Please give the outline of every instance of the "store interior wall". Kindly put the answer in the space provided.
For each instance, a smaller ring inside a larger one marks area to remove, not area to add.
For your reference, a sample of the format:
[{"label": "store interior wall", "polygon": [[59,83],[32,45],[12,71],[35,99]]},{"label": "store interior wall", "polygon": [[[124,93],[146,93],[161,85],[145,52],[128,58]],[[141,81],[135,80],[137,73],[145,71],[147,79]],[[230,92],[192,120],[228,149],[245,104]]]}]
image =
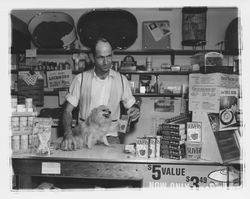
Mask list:
[{"label": "store interior wall", "polygon": [[[181,43],[182,39],[182,8],[161,9],[153,8],[130,8],[125,8],[137,18],[138,24],[138,36],[134,44],[127,49],[130,50],[137,50],[142,48],[142,21],[163,20],[169,20],[171,29],[171,49],[182,49]],[[230,8],[218,8],[208,8],[207,17],[206,38],[207,42],[205,49],[211,50],[214,49],[218,50],[220,48],[215,44],[224,40],[226,28],[232,20],[238,16],[238,9],[234,7]],[[152,117],[159,115],[159,113],[155,113],[153,108],[154,98],[142,98],[141,117],[134,132],[126,136],[125,143],[130,143],[135,141],[136,137],[145,135],[150,133],[152,121]],[[166,75],[168,76],[160,76],[160,81],[165,81],[170,86],[188,85],[188,76],[178,75],[172,76]],[[47,11],[49,10],[12,10],[11,13],[23,21],[27,23],[34,15],[43,11]],[[81,9],[72,9],[68,10],[60,9],[50,9],[50,11],[61,11],[69,14],[74,20],[76,25],[79,19],[82,15],[91,10]],[[170,63],[170,55],[165,55],[163,56],[152,56],[153,62],[153,67],[159,67],[163,63]],[[44,107],[53,108],[58,107],[58,97],[54,96],[45,96]],[[190,64],[190,56],[176,56],[175,64],[184,65]],[[50,58],[64,58],[71,61],[71,56],[67,55],[51,55],[47,56],[43,55],[39,55],[39,57]],[[139,65],[145,64],[146,56],[133,56]],[[121,61],[126,56],[119,55],[115,55],[112,61]],[[232,59],[225,55],[224,65],[232,64]],[[167,114],[161,113],[160,115],[168,118],[179,114],[177,113]],[[52,139],[56,139],[57,135],[56,129],[53,129]],[[132,80],[138,81],[138,76],[133,76]],[[191,49],[190,47],[186,47],[183,49]]]}]

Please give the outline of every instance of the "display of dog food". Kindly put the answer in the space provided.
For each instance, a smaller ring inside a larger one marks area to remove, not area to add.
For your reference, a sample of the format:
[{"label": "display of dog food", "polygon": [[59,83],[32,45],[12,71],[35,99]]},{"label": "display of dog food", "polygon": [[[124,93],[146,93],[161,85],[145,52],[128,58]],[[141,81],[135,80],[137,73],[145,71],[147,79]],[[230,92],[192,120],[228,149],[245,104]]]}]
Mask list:
[{"label": "display of dog food", "polygon": [[137,157],[150,158],[155,158],[160,157],[160,148],[161,136],[146,136],[142,137],[137,137],[136,142],[136,155]]},{"label": "display of dog food", "polygon": [[185,157],[186,153],[185,143],[186,139],[186,125],[184,124],[172,124],[164,123],[160,125],[160,130],[157,134],[161,136],[160,153],[160,156],[164,158],[176,159],[179,160]]}]

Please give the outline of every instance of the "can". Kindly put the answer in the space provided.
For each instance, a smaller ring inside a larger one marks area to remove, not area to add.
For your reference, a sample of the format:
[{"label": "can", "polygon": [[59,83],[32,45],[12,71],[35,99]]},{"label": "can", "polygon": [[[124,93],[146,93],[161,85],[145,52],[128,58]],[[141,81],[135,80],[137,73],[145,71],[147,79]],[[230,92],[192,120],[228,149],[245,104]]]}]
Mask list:
[{"label": "can", "polygon": [[33,129],[33,123],[34,117],[30,116],[29,115],[27,123],[28,129]]},{"label": "can", "polygon": [[13,135],[12,138],[11,143],[12,145],[11,146],[13,151],[18,151],[20,148],[20,136],[18,135]]},{"label": "can", "polygon": [[21,136],[20,143],[20,149],[23,150],[27,150],[28,148],[28,135],[21,135],[20,138]]},{"label": "can", "polygon": [[25,104],[18,104],[17,107],[17,112],[26,112],[26,109]]},{"label": "can", "polygon": [[28,121],[26,116],[22,116],[21,118],[20,116],[20,130],[22,131],[23,130],[27,130],[28,125]]},{"label": "can", "polygon": [[33,105],[32,98],[26,98],[25,100],[25,104],[26,108],[32,108]]},{"label": "can", "polygon": [[11,126],[12,130],[17,131],[21,130],[20,129],[19,117],[12,117],[11,120]]},{"label": "can", "polygon": [[17,98],[11,98],[11,107],[15,109],[17,108]]}]

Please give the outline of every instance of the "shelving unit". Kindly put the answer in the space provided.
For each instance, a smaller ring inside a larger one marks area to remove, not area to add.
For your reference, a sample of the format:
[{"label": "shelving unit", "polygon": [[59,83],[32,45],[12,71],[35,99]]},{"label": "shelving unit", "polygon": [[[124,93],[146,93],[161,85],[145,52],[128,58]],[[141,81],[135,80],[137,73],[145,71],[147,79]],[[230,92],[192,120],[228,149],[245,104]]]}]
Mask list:
[{"label": "shelving unit", "polygon": [[[215,50],[181,50],[167,49],[165,50],[116,50],[114,51],[114,55],[170,55],[171,57],[171,65],[174,65],[175,60],[175,56],[179,56],[177,55],[184,56],[190,56],[200,52],[205,52],[205,53],[214,51],[222,53],[224,55],[235,56],[239,55],[239,51],[235,50],[234,51],[222,50],[223,51]],[[121,74],[128,75],[156,75],[156,79],[157,83],[159,79],[159,75],[188,75],[191,73],[195,73],[197,72],[189,71],[120,71]],[[54,54],[63,55],[70,55],[76,53],[90,53],[90,50],[70,49],[69,50],[63,49],[37,49],[37,54],[40,55],[56,55]],[[135,93],[134,96],[147,97],[180,97],[183,95],[179,94],[169,94],[147,93]],[[10,48],[11,54],[20,54],[25,53],[25,49],[18,49]],[[58,90],[54,91],[44,91],[44,95],[49,96],[58,96],[59,92]],[[19,69],[15,70],[11,70],[10,73],[13,74],[18,74],[18,71],[27,71],[27,69]],[[82,72],[83,71],[72,71],[72,74],[76,75]],[[18,95],[17,91],[11,90],[11,95]],[[42,70],[42,71],[46,72],[48,70]]]},{"label": "shelving unit", "polygon": [[171,59],[171,65],[174,65],[175,63],[175,56],[179,55],[182,56],[190,56],[200,52],[205,52],[203,53],[212,52],[218,52],[223,54],[224,55],[236,56],[239,55],[239,51],[237,50],[180,50],[168,49],[166,50],[140,50],[122,51],[120,50],[114,51],[114,55],[170,55]]}]

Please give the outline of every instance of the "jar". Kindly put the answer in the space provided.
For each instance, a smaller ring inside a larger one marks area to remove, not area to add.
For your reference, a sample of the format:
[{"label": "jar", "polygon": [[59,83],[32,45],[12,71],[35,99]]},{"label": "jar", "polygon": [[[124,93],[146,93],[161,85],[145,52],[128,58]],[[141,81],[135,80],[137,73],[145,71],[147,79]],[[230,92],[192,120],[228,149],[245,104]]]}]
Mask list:
[{"label": "jar", "polygon": [[12,141],[11,143],[13,145],[11,146],[13,151],[18,151],[20,148],[20,136],[18,135],[13,135],[12,138],[11,142]]},{"label": "jar", "polygon": [[147,56],[146,59],[146,65],[147,71],[151,71],[152,69],[152,57],[151,56]]}]

